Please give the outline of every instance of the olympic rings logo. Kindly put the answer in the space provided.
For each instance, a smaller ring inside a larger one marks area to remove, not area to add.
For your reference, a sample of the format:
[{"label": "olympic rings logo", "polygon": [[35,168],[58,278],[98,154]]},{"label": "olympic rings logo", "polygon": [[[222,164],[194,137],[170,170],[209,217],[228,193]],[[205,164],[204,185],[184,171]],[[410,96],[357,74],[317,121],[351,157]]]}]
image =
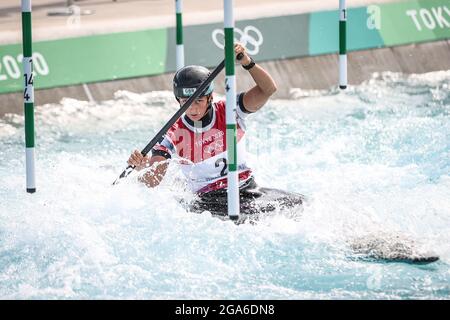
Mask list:
[{"label": "olympic rings logo", "polygon": [[[263,42],[263,38],[262,34],[259,29],[255,27],[250,25],[245,27],[244,30],[238,28],[234,28],[235,37],[234,42],[240,42],[245,48],[246,46],[247,52],[251,55],[255,55],[259,53],[259,49]],[[212,39],[216,46],[220,48],[220,49],[224,49],[224,41],[219,41],[218,37],[224,38],[224,29],[215,29],[212,33]],[[248,43],[252,47],[247,47]],[[236,34],[237,34],[239,38],[236,38]]]},{"label": "olympic rings logo", "polygon": [[213,152],[218,153],[222,152],[224,146],[223,141],[219,140],[217,140],[204,147],[203,152],[204,150],[204,154],[207,154],[212,155]]}]

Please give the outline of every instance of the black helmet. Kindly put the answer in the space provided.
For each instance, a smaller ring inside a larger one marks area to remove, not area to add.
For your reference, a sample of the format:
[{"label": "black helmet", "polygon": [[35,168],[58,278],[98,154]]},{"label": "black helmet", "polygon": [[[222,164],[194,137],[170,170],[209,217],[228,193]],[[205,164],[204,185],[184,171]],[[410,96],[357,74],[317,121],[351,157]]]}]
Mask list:
[{"label": "black helmet", "polygon": [[[191,96],[195,91],[204,81],[210,75],[210,71],[206,68],[201,66],[192,65],[190,66],[186,66],[178,70],[175,75],[173,79],[173,91],[176,98],[186,98]],[[209,86],[199,95],[202,96],[208,95],[212,93],[214,86],[212,81]]]}]

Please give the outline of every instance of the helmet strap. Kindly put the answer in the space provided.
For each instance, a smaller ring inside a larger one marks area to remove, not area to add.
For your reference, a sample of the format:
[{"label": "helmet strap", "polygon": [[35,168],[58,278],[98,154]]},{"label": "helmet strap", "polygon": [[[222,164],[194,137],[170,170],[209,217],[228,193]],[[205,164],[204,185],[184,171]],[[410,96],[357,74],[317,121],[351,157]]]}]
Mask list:
[{"label": "helmet strap", "polygon": [[206,109],[205,112],[202,117],[207,113],[210,107],[212,107],[212,103],[213,99],[212,98],[212,94],[210,93],[207,97],[207,104],[208,104]]}]

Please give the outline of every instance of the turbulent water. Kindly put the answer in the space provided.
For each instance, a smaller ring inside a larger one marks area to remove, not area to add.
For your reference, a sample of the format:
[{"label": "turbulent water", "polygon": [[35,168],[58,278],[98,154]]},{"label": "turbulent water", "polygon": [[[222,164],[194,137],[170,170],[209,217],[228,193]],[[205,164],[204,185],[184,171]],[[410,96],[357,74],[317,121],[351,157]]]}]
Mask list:
[{"label": "turbulent water", "polygon": [[[141,149],[173,114],[177,107],[170,92],[155,92],[144,94],[118,91],[114,100],[94,104],[70,99],[36,108],[36,150],[37,194],[25,193],[24,119],[22,115],[6,115],[0,121],[0,299],[107,299],[111,298],[150,299],[374,299],[450,299],[450,71],[409,76],[390,73],[375,75],[372,80],[346,91],[292,91],[293,99],[272,101],[247,120],[248,151],[250,164],[260,185],[298,192],[309,197],[303,211],[287,212],[264,218],[256,224],[238,225],[203,214],[187,213],[177,201],[178,196],[190,197],[176,162],[170,165],[168,174],[160,187],[150,190],[138,183],[135,173],[114,188],[111,184],[126,165],[126,160],[133,149]],[[398,234],[412,239],[423,248],[439,255],[440,261],[427,265],[359,260],[349,246],[352,239],[384,234]]]}]

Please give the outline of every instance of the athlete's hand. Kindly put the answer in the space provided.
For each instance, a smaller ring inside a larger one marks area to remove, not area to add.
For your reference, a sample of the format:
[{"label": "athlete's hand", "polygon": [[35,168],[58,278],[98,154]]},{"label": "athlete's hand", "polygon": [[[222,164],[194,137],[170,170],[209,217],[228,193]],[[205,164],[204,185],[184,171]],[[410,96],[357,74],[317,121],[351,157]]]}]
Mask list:
[{"label": "athlete's hand", "polygon": [[136,150],[130,155],[130,156],[127,162],[129,166],[135,166],[135,170],[139,171],[145,168],[149,165],[150,160],[149,157],[145,156],[142,155],[140,151]]},{"label": "athlete's hand", "polygon": [[234,46],[235,54],[236,57],[239,53],[243,53],[244,56],[243,56],[241,60],[238,60],[238,62],[242,65],[248,65],[251,61],[249,56],[247,53],[245,48],[241,43],[237,42],[236,42]]}]

